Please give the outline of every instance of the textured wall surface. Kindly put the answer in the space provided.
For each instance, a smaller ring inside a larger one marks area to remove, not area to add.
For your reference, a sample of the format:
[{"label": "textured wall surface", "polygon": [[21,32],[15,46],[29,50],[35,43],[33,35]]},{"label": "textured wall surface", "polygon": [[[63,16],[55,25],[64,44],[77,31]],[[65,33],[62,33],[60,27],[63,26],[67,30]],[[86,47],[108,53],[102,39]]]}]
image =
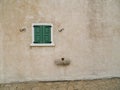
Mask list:
[{"label": "textured wall surface", "polygon": [[70,81],[54,82],[30,82],[18,83],[4,84],[0,84],[0,90],[120,90],[120,79],[118,78],[112,78],[114,79],[110,79],[96,80],[90,80],[74,81]]},{"label": "textured wall surface", "polygon": [[[71,80],[90,79],[110,77],[120,77],[120,18],[120,0],[0,0],[0,83],[5,83],[19,81],[33,81],[38,80],[43,81],[66,80]],[[53,23],[53,28],[55,47],[31,47],[30,45],[32,42],[32,23]],[[71,62],[69,66],[58,66],[53,62],[57,59],[63,58],[61,57],[69,58]],[[25,27],[27,31],[20,32],[20,28],[21,29]],[[61,33],[57,31],[62,28],[65,28]]]}]

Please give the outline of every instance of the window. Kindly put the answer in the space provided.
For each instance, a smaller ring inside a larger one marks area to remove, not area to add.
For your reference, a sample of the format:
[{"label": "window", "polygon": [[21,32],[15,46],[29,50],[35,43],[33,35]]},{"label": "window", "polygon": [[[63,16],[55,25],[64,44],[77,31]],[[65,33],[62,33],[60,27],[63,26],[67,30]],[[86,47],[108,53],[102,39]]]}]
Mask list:
[{"label": "window", "polygon": [[54,46],[53,39],[53,25],[52,24],[40,23],[36,23],[38,24],[33,24],[32,27],[32,44],[30,45],[35,46]]}]

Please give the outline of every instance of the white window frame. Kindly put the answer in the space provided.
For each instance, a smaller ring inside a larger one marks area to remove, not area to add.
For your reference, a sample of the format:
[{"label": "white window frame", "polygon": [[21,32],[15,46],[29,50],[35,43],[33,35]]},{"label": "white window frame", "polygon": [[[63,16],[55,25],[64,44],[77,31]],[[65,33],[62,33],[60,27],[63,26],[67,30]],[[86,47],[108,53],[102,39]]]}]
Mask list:
[{"label": "white window frame", "polygon": [[[32,23],[32,42],[31,47],[32,46],[55,46],[53,39],[53,24],[49,23]],[[51,27],[51,42],[53,43],[47,44],[48,43],[44,44],[39,43],[41,44],[39,44],[33,43],[34,41],[34,26],[36,25],[50,25]]]}]

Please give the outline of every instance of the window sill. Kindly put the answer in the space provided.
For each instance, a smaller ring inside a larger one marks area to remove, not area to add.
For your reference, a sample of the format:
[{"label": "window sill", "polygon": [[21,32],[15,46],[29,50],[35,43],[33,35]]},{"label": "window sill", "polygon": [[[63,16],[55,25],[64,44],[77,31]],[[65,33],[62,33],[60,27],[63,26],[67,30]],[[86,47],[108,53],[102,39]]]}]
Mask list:
[{"label": "window sill", "polygon": [[44,46],[42,47],[47,46],[49,47],[50,46],[55,46],[55,44],[54,43],[48,44],[35,44],[33,43],[29,46]]}]

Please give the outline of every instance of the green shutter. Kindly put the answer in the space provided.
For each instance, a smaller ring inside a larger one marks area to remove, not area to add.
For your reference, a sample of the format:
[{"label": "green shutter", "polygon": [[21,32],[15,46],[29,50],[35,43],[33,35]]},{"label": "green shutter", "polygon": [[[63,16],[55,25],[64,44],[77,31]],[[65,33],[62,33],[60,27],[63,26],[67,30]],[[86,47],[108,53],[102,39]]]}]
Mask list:
[{"label": "green shutter", "polygon": [[51,26],[44,26],[43,29],[44,27],[43,36],[43,42],[46,43],[51,43]]},{"label": "green shutter", "polygon": [[34,26],[34,43],[42,43],[43,41],[43,27],[41,26]]},{"label": "green shutter", "polygon": [[35,26],[34,27],[34,43],[42,43],[40,44],[44,43],[42,44],[47,43],[51,43],[51,26],[43,25],[37,25]]}]

